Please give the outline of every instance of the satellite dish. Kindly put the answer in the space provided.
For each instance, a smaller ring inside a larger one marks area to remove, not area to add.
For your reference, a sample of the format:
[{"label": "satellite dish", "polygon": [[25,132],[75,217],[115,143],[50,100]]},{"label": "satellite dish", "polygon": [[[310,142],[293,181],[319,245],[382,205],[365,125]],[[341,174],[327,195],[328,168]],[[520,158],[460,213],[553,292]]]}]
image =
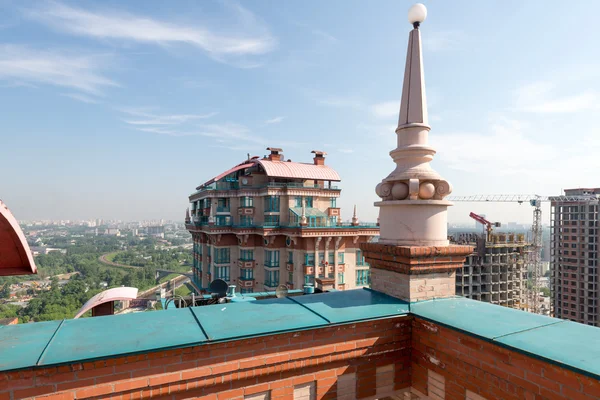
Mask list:
[{"label": "satellite dish", "polygon": [[229,286],[228,285],[224,280],[220,279],[215,279],[210,283],[209,288],[209,292],[218,294],[219,297],[224,297],[226,294]]},{"label": "satellite dish", "polygon": [[287,286],[282,284],[278,286],[275,293],[276,293],[276,297],[279,298],[287,297],[288,293],[288,289]]}]

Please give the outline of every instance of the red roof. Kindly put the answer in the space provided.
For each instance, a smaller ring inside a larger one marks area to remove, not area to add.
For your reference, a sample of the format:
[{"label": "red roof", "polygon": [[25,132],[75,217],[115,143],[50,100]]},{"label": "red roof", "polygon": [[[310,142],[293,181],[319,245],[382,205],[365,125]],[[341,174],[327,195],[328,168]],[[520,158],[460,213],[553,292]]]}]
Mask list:
[{"label": "red roof", "polygon": [[263,166],[267,175],[271,177],[293,178],[300,179],[309,179],[331,181],[340,181],[341,179],[336,171],[331,167],[324,165],[317,165],[305,163],[301,163],[280,161],[258,160],[256,161]]},{"label": "red roof", "polygon": [[17,221],[8,208],[1,200],[0,203],[0,276],[37,274],[37,270],[31,252],[24,235]]},{"label": "red roof", "polygon": [[269,177],[274,177],[296,179],[306,179],[326,181],[341,181],[340,177],[334,169],[325,165],[317,165],[306,163],[302,163],[282,161],[273,161],[262,159],[257,159],[253,158],[226,171],[209,180],[195,189],[199,190],[211,184],[236,171],[252,167],[259,163],[262,166]]}]

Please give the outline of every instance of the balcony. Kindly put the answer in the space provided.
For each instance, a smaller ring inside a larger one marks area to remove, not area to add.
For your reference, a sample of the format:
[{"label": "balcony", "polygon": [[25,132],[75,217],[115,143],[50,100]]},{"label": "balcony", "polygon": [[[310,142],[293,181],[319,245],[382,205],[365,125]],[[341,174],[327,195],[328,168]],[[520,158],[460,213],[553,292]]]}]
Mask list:
[{"label": "balcony", "polygon": [[230,265],[230,259],[228,258],[223,258],[221,259],[215,258],[213,264],[216,265],[226,265],[224,266]]},{"label": "balcony", "polygon": [[228,206],[221,206],[217,207],[217,213],[230,213],[230,207]]},{"label": "balcony", "polygon": [[330,207],[327,210],[328,217],[329,216],[340,216],[340,208],[336,208]]},{"label": "balcony", "polygon": [[268,291],[272,290],[276,290],[279,285],[279,282],[277,281],[265,281],[264,284],[265,290],[269,290]]},{"label": "balcony", "polygon": [[238,258],[238,267],[240,268],[251,269],[255,268],[255,260],[251,259],[244,259],[240,258],[239,260]]},{"label": "balcony", "polygon": [[267,268],[277,268],[277,270],[280,266],[279,261],[265,261],[264,263],[264,267]]},{"label": "balcony", "polygon": [[238,280],[238,286],[241,288],[252,288],[254,287],[256,283],[254,278],[249,278],[239,277]]},{"label": "balcony", "polygon": [[248,207],[242,206],[238,208],[238,215],[246,215],[253,216],[254,214],[254,207]]}]

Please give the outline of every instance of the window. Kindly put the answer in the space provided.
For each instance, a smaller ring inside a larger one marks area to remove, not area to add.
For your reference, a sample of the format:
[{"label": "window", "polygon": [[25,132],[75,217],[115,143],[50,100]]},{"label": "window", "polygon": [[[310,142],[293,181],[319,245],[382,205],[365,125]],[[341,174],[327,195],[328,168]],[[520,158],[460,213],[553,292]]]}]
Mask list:
[{"label": "window", "polygon": [[248,227],[254,225],[253,220],[253,216],[247,215],[244,215],[240,216],[240,226]]},{"label": "window", "polygon": [[289,272],[288,277],[288,283],[293,284],[293,272]]},{"label": "window", "polygon": [[215,250],[214,254],[215,258],[214,263],[221,264],[226,263],[230,263],[230,249],[228,248],[215,248]]},{"label": "window", "polygon": [[336,203],[337,205],[337,198],[333,197],[334,198],[330,198],[330,207],[333,208],[337,208]]},{"label": "window", "polygon": [[229,265],[224,267],[215,267],[215,279],[221,279],[225,281],[229,281],[230,279],[230,269]]},{"label": "window", "polygon": [[306,208],[312,208],[313,206],[313,197],[305,197],[305,200]]},{"label": "window", "polygon": [[265,286],[274,287],[278,286],[279,284],[279,271],[277,270],[265,270]]},{"label": "window", "polygon": [[219,198],[217,204],[217,212],[226,212],[230,211],[229,204],[229,199],[227,198]]},{"label": "window", "polygon": [[243,268],[240,270],[241,276],[239,277],[243,280],[250,280],[254,279],[253,272],[254,271],[253,269]]},{"label": "window", "polygon": [[328,263],[333,266],[335,257],[335,253],[334,251],[330,251],[328,255]]},{"label": "window", "polygon": [[264,226],[278,226],[279,224],[279,215],[265,215],[264,222]]},{"label": "window", "polygon": [[279,251],[268,250],[264,250],[265,252],[265,258],[264,265],[271,268],[275,267],[279,267]]},{"label": "window", "polygon": [[370,270],[366,269],[362,269],[364,270],[356,270],[356,285],[359,286],[365,286],[370,284]]},{"label": "window", "polygon": [[305,275],[305,284],[308,285],[314,285],[314,275]]},{"label": "window", "polygon": [[291,264],[293,264],[293,252],[289,251],[288,254],[288,260],[287,262]]},{"label": "window", "polygon": [[344,273],[338,273],[338,284],[342,284],[346,283],[344,281]]},{"label": "window", "polygon": [[304,265],[309,266],[314,266],[315,264],[315,258],[314,253],[308,253],[306,254],[305,255],[305,261]]},{"label": "window", "polygon": [[295,207],[302,207],[302,198],[301,196],[297,196],[296,198],[295,196]]},{"label": "window", "polygon": [[265,197],[265,212],[279,212],[280,210],[279,196],[269,196]]},{"label": "window", "polygon": [[230,226],[231,224],[231,216],[216,216],[215,219],[215,225],[220,226]]},{"label": "window", "polygon": [[325,253],[323,252],[319,252],[318,257],[319,255],[319,259],[318,261],[319,265],[324,265],[325,259]]},{"label": "window", "polygon": [[240,259],[245,261],[249,261],[254,260],[253,250],[247,250],[244,249],[240,250]]},{"label": "window", "polygon": [[251,288],[242,288],[241,290],[240,288],[240,293],[243,294],[253,293],[253,289]]},{"label": "window", "polygon": [[241,197],[240,200],[240,207],[253,207],[253,198],[251,197]]},{"label": "window", "polygon": [[338,264],[343,264],[345,263],[344,259],[345,257],[345,253],[343,252],[338,252]]},{"label": "window", "polygon": [[337,224],[338,217],[336,216],[332,216],[330,217],[329,218],[329,226],[336,226]]},{"label": "window", "polygon": [[368,265],[365,261],[363,256],[362,255],[362,251],[357,249],[356,252],[356,265],[359,266],[363,266]]}]

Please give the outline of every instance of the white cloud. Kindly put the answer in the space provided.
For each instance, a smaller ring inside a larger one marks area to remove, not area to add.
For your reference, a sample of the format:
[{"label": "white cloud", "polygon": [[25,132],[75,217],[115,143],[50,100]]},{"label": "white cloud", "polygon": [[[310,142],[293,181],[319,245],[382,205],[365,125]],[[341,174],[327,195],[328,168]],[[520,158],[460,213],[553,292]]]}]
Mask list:
[{"label": "white cloud", "polygon": [[562,96],[556,94],[557,88],[554,83],[543,81],[528,84],[521,87],[516,90],[516,110],[521,111],[539,113],[570,113],[583,111],[596,110],[600,109],[600,94],[594,91],[587,90],[577,94],[562,95]]},{"label": "white cloud", "polygon": [[89,104],[96,104],[100,102],[88,96],[82,94],[74,93],[63,93],[62,96],[68,97],[81,102]]},{"label": "white cloud", "polygon": [[400,103],[399,101],[387,101],[385,102],[378,103],[371,106],[371,111],[376,117],[381,118],[387,118],[396,117],[399,115]]},{"label": "white cloud", "polygon": [[158,115],[134,109],[123,109],[121,111],[134,116],[143,118],[144,119],[124,120],[127,124],[134,125],[176,125],[199,119],[206,119],[217,115],[217,113],[213,112],[205,114],[182,114],[162,115]]},{"label": "white cloud", "polygon": [[523,122],[502,118],[492,123],[488,132],[482,133],[461,132],[444,134],[439,132],[435,135],[430,135],[430,142],[434,148],[440,150],[436,156],[442,164],[453,169],[473,173],[480,173],[487,176],[528,175],[537,174],[549,164],[558,157],[558,151],[553,146],[539,141],[527,134],[529,131]]},{"label": "white cloud", "polygon": [[440,51],[457,50],[463,47],[466,37],[465,33],[458,31],[441,31],[435,32],[427,32],[427,35],[424,35],[422,41],[422,46],[424,51],[431,51],[436,52]]},{"label": "white cloud", "polygon": [[360,108],[363,104],[363,100],[356,96],[338,96],[334,95],[332,96],[326,96],[322,97],[317,100],[319,104],[332,107],[347,108]]},{"label": "white cloud", "polygon": [[[39,9],[32,9],[27,12],[28,16],[60,31],[68,33],[102,39],[118,39],[126,41],[163,45],[172,44],[187,44],[202,49],[212,58],[219,61],[228,62],[230,57],[250,56],[261,55],[272,51],[276,46],[276,41],[251,12],[236,4],[228,4],[230,9],[234,12],[236,33],[221,33],[200,24],[192,26],[187,26],[179,23],[162,21],[144,16],[134,15],[119,11],[98,10],[92,11],[52,2]],[[258,63],[245,63],[241,66],[252,67]]]},{"label": "white cloud", "polygon": [[265,123],[266,124],[277,124],[281,122],[285,119],[285,116],[280,116],[270,119],[266,120]]},{"label": "white cloud", "polygon": [[21,82],[25,84],[47,84],[75,89],[91,94],[100,95],[104,88],[119,86],[117,83],[102,75],[101,71],[107,63],[106,56],[96,56],[53,51],[41,51],[18,45],[0,45],[0,79],[4,80]]}]

